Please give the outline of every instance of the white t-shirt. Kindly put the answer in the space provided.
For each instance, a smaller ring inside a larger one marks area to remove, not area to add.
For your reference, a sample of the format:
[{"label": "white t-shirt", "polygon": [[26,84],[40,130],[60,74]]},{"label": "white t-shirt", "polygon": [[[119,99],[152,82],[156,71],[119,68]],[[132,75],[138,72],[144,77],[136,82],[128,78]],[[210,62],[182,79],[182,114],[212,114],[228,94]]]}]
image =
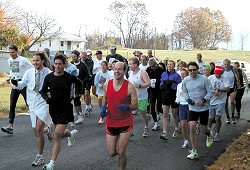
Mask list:
[{"label": "white t-shirt", "polygon": [[93,70],[93,74],[97,74],[97,72],[101,70],[101,65],[102,61],[105,61],[103,59],[99,60],[96,58],[92,58],[92,59],[94,63]]},{"label": "white t-shirt", "polygon": [[195,62],[197,63],[199,67],[198,72],[199,70],[199,73],[203,75],[204,74],[203,71],[205,62],[201,61],[203,62]]},{"label": "white t-shirt", "polygon": [[234,83],[235,79],[234,74],[232,70],[228,71],[224,70],[223,75],[224,77],[228,79],[229,83],[229,88],[234,88]]},{"label": "white t-shirt", "polygon": [[95,77],[94,84],[96,87],[96,93],[98,96],[102,96],[104,95],[103,90],[103,84],[112,78],[110,76],[108,69],[105,73],[101,71],[99,71],[97,72]]},{"label": "white t-shirt", "polygon": [[141,63],[139,66],[140,69],[146,71],[146,70],[149,66],[149,64],[148,64],[145,66],[144,67]]},{"label": "white t-shirt", "polygon": [[[227,78],[222,75],[219,79],[214,75],[212,75],[207,78],[209,79],[211,83],[213,88],[216,89],[222,89],[228,87],[229,87],[229,82]],[[215,105],[222,104],[226,102],[227,94],[227,92],[219,92],[219,95],[217,96],[213,96],[210,100],[210,105]]]}]

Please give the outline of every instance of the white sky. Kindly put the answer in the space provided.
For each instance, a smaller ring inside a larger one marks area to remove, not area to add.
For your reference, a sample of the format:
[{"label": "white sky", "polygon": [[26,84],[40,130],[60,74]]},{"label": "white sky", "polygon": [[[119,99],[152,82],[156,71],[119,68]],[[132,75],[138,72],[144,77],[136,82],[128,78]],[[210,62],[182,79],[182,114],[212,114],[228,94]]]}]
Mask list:
[{"label": "white sky", "polygon": [[[250,26],[249,22],[250,14],[249,10],[250,0],[177,0],[138,0],[146,4],[146,8],[149,13],[148,19],[157,30],[157,32],[171,32],[175,16],[182,11],[190,7],[208,7],[213,10],[220,10],[228,21],[232,27],[233,33],[233,42],[229,46],[229,48],[237,50],[239,49],[239,36],[241,33],[248,34],[246,44],[246,50],[250,50]],[[13,0],[17,5],[26,10],[36,12],[41,15],[45,13],[58,21],[58,27],[61,26],[63,31],[78,34],[80,26],[81,24],[81,32],[85,32],[90,33],[99,30],[99,32],[104,32],[110,30],[111,26],[105,18],[107,15],[108,7],[113,0],[39,0]],[[120,2],[125,0],[116,0]]]}]

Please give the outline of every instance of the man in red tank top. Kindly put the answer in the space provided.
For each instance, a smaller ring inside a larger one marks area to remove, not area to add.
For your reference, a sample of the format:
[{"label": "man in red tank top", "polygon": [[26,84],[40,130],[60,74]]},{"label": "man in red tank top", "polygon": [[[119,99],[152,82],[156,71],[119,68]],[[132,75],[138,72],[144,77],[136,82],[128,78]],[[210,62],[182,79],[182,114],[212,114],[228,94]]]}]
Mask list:
[{"label": "man in red tank top", "polygon": [[[126,149],[127,145],[133,126],[133,121],[132,110],[136,110],[138,107],[138,99],[136,90],[133,84],[126,80],[124,78],[127,68],[123,62],[116,62],[114,69],[114,79],[110,80],[104,84],[104,94],[103,98],[101,111],[100,115],[103,117],[107,115],[106,124],[106,138],[108,154],[112,157],[119,154],[119,165],[121,170],[126,169],[127,160]],[[108,108],[105,107],[108,106]]]}]

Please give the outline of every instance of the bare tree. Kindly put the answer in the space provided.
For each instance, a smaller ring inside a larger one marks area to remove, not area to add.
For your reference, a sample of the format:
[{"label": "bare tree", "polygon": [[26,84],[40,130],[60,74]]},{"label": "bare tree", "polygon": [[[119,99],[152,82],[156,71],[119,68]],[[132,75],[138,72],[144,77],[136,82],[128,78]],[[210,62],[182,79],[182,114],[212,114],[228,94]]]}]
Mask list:
[{"label": "bare tree", "polygon": [[60,32],[60,29],[54,30],[54,29],[56,25],[56,21],[52,18],[45,15],[40,16],[38,15],[26,12],[22,16],[22,18],[19,23],[19,26],[22,32],[27,35],[31,38],[31,43],[28,45],[23,47],[22,51],[22,55],[25,51],[27,51],[34,45],[42,42],[52,38],[58,36]]},{"label": "bare tree", "polygon": [[248,34],[246,33],[241,33],[240,36],[240,48],[243,52],[244,48],[245,45],[246,41],[246,40],[248,36]]},{"label": "bare tree", "polygon": [[122,41],[125,47],[132,48],[135,43],[133,39],[134,37],[138,37],[140,30],[142,30],[147,22],[146,20],[148,13],[146,9],[146,5],[144,3],[128,1],[125,1],[125,3],[120,3],[122,2],[114,1],[116,2],[112,2],[108,9],[110,13],[109,17],[106,19],[109,21],[113,24],[121,35],[122,39]]}]

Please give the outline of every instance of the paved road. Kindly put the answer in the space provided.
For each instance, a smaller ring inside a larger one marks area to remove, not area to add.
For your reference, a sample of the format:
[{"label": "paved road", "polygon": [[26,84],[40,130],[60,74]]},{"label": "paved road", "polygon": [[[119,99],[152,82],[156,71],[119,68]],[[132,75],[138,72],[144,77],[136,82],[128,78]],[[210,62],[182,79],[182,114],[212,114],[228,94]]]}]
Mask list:
[{"label": "paved road", "polygon": [[[224,125],[225,114],[223,120],[222,135],[223,141],[216,143],[209,148],[205,148],[205,135],[199,135],[199,159],[194,161],[186,159],[187,149],[180,149],[182,142],[181,136],[176,139],[170,138],[167,142],[160,140],[161,131],[155,132],[151,132],[149,138],[142,138],[143,124],[140,114],[135,116],[135,125],[134,130],[135,136],[131,138],[127,150],[128,160],[127,169],[132,170],[161,170],[204,169],[204,166],[212,164],[220,154],[224,152],[226,147],[230,143],[244,131],[248,128],[250,128],[250,123],[246,122],[246,118],[250,118],[249,108],[250,94],[244,96],[242,112],[242,118],[238,120],[236,125]],[[63,139],[62,148],[56,163],[56,170],[109,170],[118,169],[118,157],[109,158],[106,151],[104,126],[96,123],[98,120],[98,111],[95,109],[91,116],[85,119],[84,124],[77,126],[79,133],[75,145],[71,147],[67,147],[67,140]],[[32,131],[29,118],[28,116],[19,116],[16,118],[14,135],[7,135],[1,132],[0,133],[0,170],[32,170],[41,169],[41,167],[32,167],[31,164],[36,154],[35,138]],[[44,157],[46,162],[48,162],[50,158],[51,143],[46,140]],[[0,119],[0,125],[6,125],[7,119]],[[171,132],[174,128],[172,123],[170,128]],[[149,125],[153,125],[152,119]]]}]

